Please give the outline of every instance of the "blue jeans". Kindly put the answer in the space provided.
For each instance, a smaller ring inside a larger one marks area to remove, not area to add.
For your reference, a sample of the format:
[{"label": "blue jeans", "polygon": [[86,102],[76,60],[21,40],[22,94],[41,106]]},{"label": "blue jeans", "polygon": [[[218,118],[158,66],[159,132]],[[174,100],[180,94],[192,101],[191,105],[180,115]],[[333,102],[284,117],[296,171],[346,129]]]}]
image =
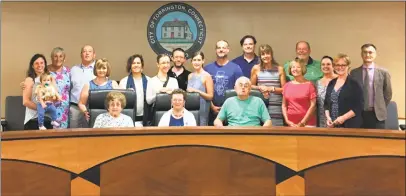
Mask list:
[{"label": "blue jeans", "polygon": [[38,125],[39,127],[43,126],[44,122],[44,120],[45,112],[49,112],[51,116],[52,121],[56,121],[57,117],[56,107],[55,107],[53,103],[46,103],[46,108],[43,108],[41,104],[42,103],[37,103],[38,121]]}]

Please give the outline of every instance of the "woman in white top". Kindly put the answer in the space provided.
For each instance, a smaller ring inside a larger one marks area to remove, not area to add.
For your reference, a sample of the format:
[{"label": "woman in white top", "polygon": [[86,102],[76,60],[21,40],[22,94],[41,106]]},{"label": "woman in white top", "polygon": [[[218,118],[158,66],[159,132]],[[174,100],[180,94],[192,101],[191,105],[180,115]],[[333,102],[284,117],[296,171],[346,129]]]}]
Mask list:
[{"label": "woman in white top", "polygon": [[147,104],[151,104],[155,103],[156,98],[156,94],[161,93],[166,93],[171,94],[173,90],[179,88],[177,80],[175,78],[169,77],[168,72],[170,68],[170,57],[165,54],[161,54],[157,56],[157,58],[158,74],[150,79],[147,86],[146,98]]},{"label": "woman in white top", "polygon": [[[40,83],[39,78],[42,73],[48,72],[46,59],[44,55],[40,54],[36,54],[31,58],[27,74],[27,76],[23,84],[24,88],[23,93],[23,105],[26,107],[24,123],[24,130],[37,130],[39,129],[37,120],[33,120],[38,117],[37,110],[37,102],[36,98],[33,93],[33,89]],[[52,130],[52,125],[45,123],[45,127]]]},{"label": "woman in white top", "polygon": [[133,119],[131,117],[121,113],[124,108],[125,108],[126,104],[126,100],[125,95],[119,92],[116,92],[112,91],[114,92],[109,92],[106,97],[106,107],[108,111],[107,113],[104,113],[97,116],[94,124],[93,128],[102,128],[123,127],[134,127]]},{"label": "woman in white top", "polygon": [[172,109],[164,113],[159,122],[158,127],[167,126],[196,126],[196,120],[193,114],[184,108],[185,104],[186,93],[184,90],[180,89],[174,89],[171,95],[171,103]]},{"label": "woman in white top", "polygon": [[136,54],[129,57],[127,62],[126,71],[130,74],[119,81],[119,88],[123,89],[134,90],[136,91],[137,99],[136,97],[137,103],[137,107],[135,121],[135,126],[142,126],[144,119],[144,107],[146,92],[148,81],[151,78],[143,74],[144,62],[142,55]]}]

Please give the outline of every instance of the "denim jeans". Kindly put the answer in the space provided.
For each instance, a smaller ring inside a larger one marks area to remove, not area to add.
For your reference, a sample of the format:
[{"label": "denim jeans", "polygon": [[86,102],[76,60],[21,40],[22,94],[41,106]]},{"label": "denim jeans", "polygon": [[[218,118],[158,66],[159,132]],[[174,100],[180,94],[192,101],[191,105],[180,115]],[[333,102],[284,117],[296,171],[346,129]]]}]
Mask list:
[{"label": "denim jeans", "polygon": [[53,103],[46,103],[46,108],[43,108],[41,104],[42,103],[38,103],[37,105],[38,119],[38,125],[39,127],[43,126],[44,122],[44,120],[45,112],[49,112],[51,116],[52,121],[56,121],[57,117],[56,107],[55,107]]}]

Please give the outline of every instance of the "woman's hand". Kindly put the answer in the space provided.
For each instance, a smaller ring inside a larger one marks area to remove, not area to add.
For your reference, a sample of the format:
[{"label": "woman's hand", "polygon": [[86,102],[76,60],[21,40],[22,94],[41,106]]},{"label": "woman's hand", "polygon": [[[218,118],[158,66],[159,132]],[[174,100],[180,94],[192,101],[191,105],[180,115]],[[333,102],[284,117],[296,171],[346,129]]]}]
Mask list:
[{"label": "woman's hand", "polygon": [[327,127],[332,128],[334,127],[334,124],[331,118],[328,117],[326,120],[326,123]]},{"label": "woman's hand", "polygon": [[287,120],[286,122],[289,127],[297,127],[299,126],[295,124],[291,121]]},{"label": "woman's hand", "polygon": [[258,87],[259,91],[262,93],[268,92],[268,88],[265,86],[261,86],[263,85],[259,86]]},{"label": "woman's hand", "polygon": [[343,124],[346,120],[343,116],[338,116],[340,117],[336,117],[338,118],[333,122],[335,125],[339,125]]},{"label": "woman's hand", "polygon": [[187,90],[187,92],[193,92],[191,93],[195,92],[200,94],[200,91],[199,90],[194,88],[188,87]]}]

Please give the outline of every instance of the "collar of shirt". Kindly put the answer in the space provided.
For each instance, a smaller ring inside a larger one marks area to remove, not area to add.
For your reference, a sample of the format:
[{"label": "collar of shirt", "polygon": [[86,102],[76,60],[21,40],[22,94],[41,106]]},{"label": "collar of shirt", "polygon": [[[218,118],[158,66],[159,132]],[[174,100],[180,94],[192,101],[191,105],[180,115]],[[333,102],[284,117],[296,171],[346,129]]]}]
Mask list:
[{"label": "collar of shirt", "polygon": [[256,62],[258,58],[258,57],[254,52],[254,58],[250,60],[246,58],[244,54],[242,56],[243,58],[247,63]]},{"label": "collar of shirt", "polygon": [[[309,58],[307,64],[308,65],[313,64],[313,60],[309,55]],[[297,57],[294,59],[296,60],[299,58]]]},{"label": "collar of shirt", "polygon": [[373,63],[369,66],[363,65],[363,68],[366,69],[371,70],[375,69],[375,64]]},{"label": "collar of shirt", "polygon": [[95,64],[95,61],[93,61],[93,62],[88,65],[89,66],[85,66],[82,64],[80,64],[80,68],[85,69],[93,69]]}]

